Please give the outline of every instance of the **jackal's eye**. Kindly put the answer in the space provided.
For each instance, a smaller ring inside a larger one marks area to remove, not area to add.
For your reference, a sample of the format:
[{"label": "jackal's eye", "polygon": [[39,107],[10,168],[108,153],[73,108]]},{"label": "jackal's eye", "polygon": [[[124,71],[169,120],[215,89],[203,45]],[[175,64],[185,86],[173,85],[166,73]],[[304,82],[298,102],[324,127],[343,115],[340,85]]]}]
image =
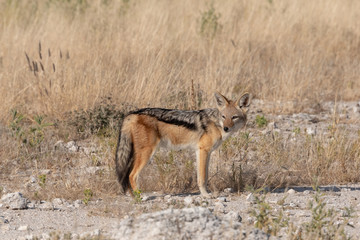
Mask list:
[{"label": "jackal's eye", "polygon": [[222,115],[222,118],[225,119],[226,119],[225,115]]},{"label": "jackal's eye", "polygon": [[234,120],[239,118],[239,116],[233,116],[232,119]]}]

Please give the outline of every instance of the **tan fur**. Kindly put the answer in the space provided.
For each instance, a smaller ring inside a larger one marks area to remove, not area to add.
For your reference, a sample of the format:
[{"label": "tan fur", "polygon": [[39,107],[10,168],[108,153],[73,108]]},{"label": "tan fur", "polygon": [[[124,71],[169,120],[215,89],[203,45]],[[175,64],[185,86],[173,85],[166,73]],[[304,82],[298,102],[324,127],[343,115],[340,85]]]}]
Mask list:
[{"label": "tan fur", "polygon": [[143,168],[154,153],[158,145],[167,147],[172,146],[180,148],[190,148],[196,150],[197,156],[197,178],[199,189],[202,195],[209,196],[206,189],[208,174],[209,161],[211,152],[219,146],[223,140],[246,125],[246,112],[242,109],[249,106],[250,100],[249,94],[245,94],[235,102],[230,100],[218,93],[215,94],[218,107],[217,109],[207,109],[196,111],[186,111],[162,109],[141,109],[136,112],[130,113],[124,120],[120,131],[115,160],[117,174],[124,191],[130,186],[134,191],[138,189],[137,180],[140,173]]}]

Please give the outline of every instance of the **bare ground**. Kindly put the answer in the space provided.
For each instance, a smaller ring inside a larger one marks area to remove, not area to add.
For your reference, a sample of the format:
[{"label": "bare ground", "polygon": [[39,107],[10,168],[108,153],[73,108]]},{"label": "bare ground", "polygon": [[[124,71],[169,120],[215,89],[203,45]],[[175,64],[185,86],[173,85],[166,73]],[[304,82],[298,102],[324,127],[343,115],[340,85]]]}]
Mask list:
[{"label": "bare ground", "polygon": [[[90,237],[101,236],[105,239],[115,237],[120,223],[124,219],[137,216],[144,213],[173,208],[193,207],[199,203],[207,202],[206,207],[210,209],[217,217],[222,218],[231,211],[239,213],[242,219],[242,228],[248,231],[253,229],[255,217],[250,214],[255,204],[251,199],[251,193],[245,192],[238,194],[220,193],[221,197],[209,200],[202,199],[197,195],[163,195],[154,192],[145,194],[149,199],[137,204],[131,197],[121,196],[111,199],[92,201],[87,205],[81,204],[75,208],[73,204],[65,202],[57,206],[52,210],[44,210],[40,208],[21,210],[14,210],[2,208],[0,213],[1,219],[1,239],[24,239],[33,237],[46,238],[52,236],[54,240],[57,235],[63,238],[71,235],[73,239]],[[347,215],[346,208],[352,208],[351,218],[345,227],[346,234],[357,240],[360,236],[360,220],[358,214],[360,210],[360,185],[350,185],[346,186],[328,186],[320,187],[321,193],[327,208],[333,208],[336,213],[335,224],[343,224]],[[312,213],[308,206],[310,201],[314,201],[315,192],[309,187],[295,187],[295,192],[279,189],[275,192],[266,194],[266,201],[271,207],[275,213],[283,209],[284,213],[296,227],[311,221]],[[289,229],[285,228],[277,235],[287,237]]]}]

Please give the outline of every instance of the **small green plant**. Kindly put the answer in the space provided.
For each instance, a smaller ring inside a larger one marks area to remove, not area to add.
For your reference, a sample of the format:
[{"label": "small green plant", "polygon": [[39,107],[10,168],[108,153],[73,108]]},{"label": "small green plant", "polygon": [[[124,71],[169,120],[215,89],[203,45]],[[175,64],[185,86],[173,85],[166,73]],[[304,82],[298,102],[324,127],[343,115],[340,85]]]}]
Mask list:
[{"label": "small green plant", "polygon": [[39,185],[42,187],[44,187],[46,182],[46,175],[44,174],[42,174],[38,176],[39,180]]},{"label": "small green plant", "polygon": [[134,190],[133,193],[134,199],[136,204],[137,203],[141,203],[142,201],[141,192],[142,194],[142,192],[139,188],[138,190]]},{"label": "small green plant", "polygon": [[312,216],[311,221],[303,225],[305,229],[306,234],[309,238],[316,239],[347,239],[344,228],[347,224],[349,219],[352,215],[352,208],[345,208],[345,219],[344,223],[340,224],[335,224],[337,217],[338,219],[338,214],[336,214],[333,208],[326,208],[326,204],[324,199],[318,190],[314,196],[314,200],[309,202],[309,210],[311,210]]},{"label": "small green plant", "polygon": [[24,115],[20,113],[15,109],[12,109],[11,112],[12,120],[10,123],[10,128],[12,131],[13,137],[16,137],[20,142],[25,143],[26,143],[26,139],[24,139],[24,134],[25,134],[24,130],[22,126],[22,122],[24,118]]},{"label": "small green plant", "polygon": [[128,11],[130,7],[130,0],[122,0],[122,4],[119,10],[119,15],[121,16],[126,15],[126,14]]},{"label": "small green plant", "polygon": [[63,238],[65,240],[69,240],[73,239],[72,236],[72,234],[68,232],[69,233],[64,233]]},{"label": "small green plant", "polygon": [[248,142],[249,140],[250,142],[250,132],[243,132],[241,135],[244,140]]},{"label": "small green plant", "polygon": [[231,169],[231,173],[230,177],[231,187],[234,191],[239,191],[243,189],[245,185],[244,182],[243,175],[243,171],[241,163],[234,161],[233,161]]},{"label": "small green plant", "polygon": [[[275,213],[270,205],[266,201],[266,194],[259,195],[260,190],[253,191],[255,199],[255,204],[254,209],[249,213],[256,219],[254,224],[256,228],[258,228],[264,231],[269,234],[276,236],[280,229],[289,226],[289,218],[284,215],[283,208],[278,212]],[[284,200],[279,202],[280,205]]]},{"label": "small green plant", "polygon": [[87,205],[92,197],[93,195],[93,191],[90,189],[85,189],[84,192],[84,199],[82,200],[85,205]]},{"label": "small green plant", "polygon": [[213,39],[221,27],[220,23],[219,22],[219,18],[222,16],[218,13],[217,13],[214,7],[213,3],[212,2],[208,10],[201,13],[200,28],[200,35],[205,38],[209,39]]},{"label": "small green plant", "polygon": [[300,127],[297,127],[293,129],[293,132],[297,135],[301,133]]},{"label": "small green plant", "polygon": [[268,124],[268,120],[263,116],[265,115],[259,116],[261,115],[257,115],[255,121],[257,126],[260,128],[264,127]]},{"label": "small green plant", "polygon": [[40,200],[40,195],[38,191],[35,191],[33,197],[34,199],[39,200]]},{"label": "small green plant", "polygon": [[52,123],[48,123],[44,121],[44,116],[39,115],[35,115],[34,118],[35,124],[31,126],[30,125],[28,136],[29,145],[33,147],[40,147],[40,144],[43,142],[45,133],[44,130],[45,128],[53,125]]},{"label": "small green plant", "polygon": [[248,149],[249,143],[250,143],[252,139],[251,140],[250,132],[243,132],[245,133],[241,133],[243,134],[241,135],[244,142],[244,149]]},{"label": "small green plant", "polygon": [[11,112],[12,120],[10,123],[10,128],[12,132],[13,137],[17,138],[20,143],[27,145],[31,147],[37,147],[40,151],[40,146],[44,139],[45,135],[45,128],[53,125],[52,123],[48,123],[44,121],[44,116],[40,115],[35,115],[32,119],[28,119],[35,123],[27,127],[23,122],[25,118],[24,115],[19,112],[14,108]]}]

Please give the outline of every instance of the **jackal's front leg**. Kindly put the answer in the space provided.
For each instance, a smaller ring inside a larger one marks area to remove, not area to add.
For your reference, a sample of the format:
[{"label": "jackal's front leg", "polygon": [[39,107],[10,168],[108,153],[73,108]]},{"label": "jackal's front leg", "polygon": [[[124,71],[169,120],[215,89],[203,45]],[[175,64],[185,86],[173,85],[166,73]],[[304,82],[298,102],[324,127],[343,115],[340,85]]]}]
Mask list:
[{"label": "jackal's front leg", "polygon": [[211,152],[205,149],[200,148],[197,153],[197,180],[199,189],[202,196],[206,197],[210,197],[210,196],[206,189],[208,177],[208,170],[210,155]]}]

